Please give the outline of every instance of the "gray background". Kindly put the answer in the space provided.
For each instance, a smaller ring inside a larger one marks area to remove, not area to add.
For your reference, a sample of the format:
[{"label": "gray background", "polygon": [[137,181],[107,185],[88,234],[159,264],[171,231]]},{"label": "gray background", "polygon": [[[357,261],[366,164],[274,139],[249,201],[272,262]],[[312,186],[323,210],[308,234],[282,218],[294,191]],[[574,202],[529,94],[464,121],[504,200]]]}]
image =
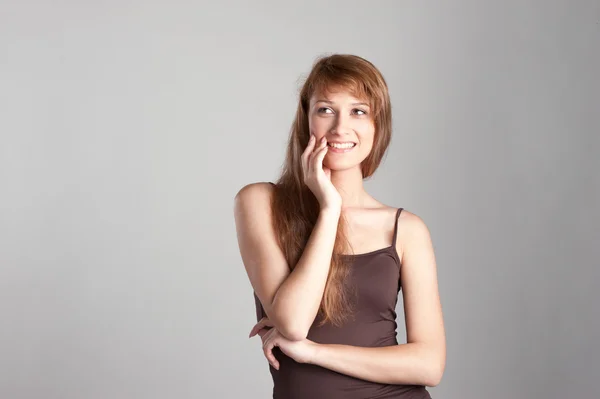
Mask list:
[{"label": "gray background", "polygon": [[[436,251],[448,344],[446,372],[439,387],[429,389],[435,398],[598,398],[599,343],[598,298],[599,261],[600,1],[458,1],[214,2],[121,1],[83,2],[2,1],[0,11],[0,398],[268,398],[272,384],[259,339],[246,337],[255,320],[252,290],[239,256],[232,211],[234,193],[249,182],[275,180],[281,165],[300,81],[318,55],[334,52],[358,54],[374,62],[389,82],[394,114],[394,136],[386,160],[366,186],[375,197],[392,206],[401,206],[421,216],[430,227]],[[405,333],[400,299],[398,340],[404,343]]]}]

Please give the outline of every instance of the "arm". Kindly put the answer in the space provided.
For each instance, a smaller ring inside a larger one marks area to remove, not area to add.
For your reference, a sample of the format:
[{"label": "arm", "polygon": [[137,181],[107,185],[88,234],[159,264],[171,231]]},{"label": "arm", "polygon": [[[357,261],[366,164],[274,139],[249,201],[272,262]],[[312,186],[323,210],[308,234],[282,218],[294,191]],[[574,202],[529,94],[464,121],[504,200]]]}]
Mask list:
[{"label": "arm", "polygon": [[251,283],[269,318],[282,335],[291,340],[296,341],[305,339],[309,329],[317,314],[323,295],[332,255],[340,212],[335,210],[322,210],[305,248],[297,264],[291,272],[284,255],[278,244],[273,227],[270,202],[273,188],[267,183],[256,183],[245,186],[236,194],[234,210],[238,240],[241,256]]},{"label": "arm", "polygon": [[334,344],[316,344],[315,354],[310,363],[347,375],[369,381],[387,384],[411,384],[431,386],[436,386],[440,380],[434,366],[434,355],[427,346],[416,343],[408,343],[384,347],[363,347]]},{"label": "arm", "polygon": [[442,311],[439,297],[435,257],[428,229],[419,217],[409,212],[402,212],[399,226],[397,247],[402,255],[401,279],[402,283],[407,335],[407,344],[384,347],[361,347],[332,344],[315,344],[315,351],[311,363],[354,377],[381,383],[402,384],[413,384],[436,386],[441,380],[445,366],[446,350]]}]

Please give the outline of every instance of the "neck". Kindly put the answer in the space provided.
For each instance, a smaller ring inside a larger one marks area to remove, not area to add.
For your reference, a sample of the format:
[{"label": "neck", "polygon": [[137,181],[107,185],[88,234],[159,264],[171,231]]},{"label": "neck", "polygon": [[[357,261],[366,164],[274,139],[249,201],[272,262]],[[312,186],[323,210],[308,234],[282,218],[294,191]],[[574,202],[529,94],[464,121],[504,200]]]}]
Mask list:
[{"label": "neck", "polygon": [[331,171],[331,181],[338,191],[342,199],[342,209],[347,208],[359,208],[363,207],[369,198],[369,196],[364,189],[362,173],[359,166],[345,170]]}]

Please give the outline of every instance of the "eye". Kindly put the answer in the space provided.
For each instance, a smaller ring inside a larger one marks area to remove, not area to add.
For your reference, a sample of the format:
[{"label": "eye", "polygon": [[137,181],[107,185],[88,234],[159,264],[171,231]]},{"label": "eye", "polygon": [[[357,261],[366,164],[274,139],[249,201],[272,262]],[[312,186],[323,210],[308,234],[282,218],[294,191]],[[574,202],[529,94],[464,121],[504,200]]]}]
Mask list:
[{"label": "eye", "polygon": [[323,110],[330,110],[330,108],[324,107],[320,107],[322,108],[318,108],[317,112],[320,113],[324,113]]},{"label": "eye", "polygon": [[358,115],[365,115],[368,113],[364,110],[360,109],[355,109],[355,111],[361,112],[363,113]]}]

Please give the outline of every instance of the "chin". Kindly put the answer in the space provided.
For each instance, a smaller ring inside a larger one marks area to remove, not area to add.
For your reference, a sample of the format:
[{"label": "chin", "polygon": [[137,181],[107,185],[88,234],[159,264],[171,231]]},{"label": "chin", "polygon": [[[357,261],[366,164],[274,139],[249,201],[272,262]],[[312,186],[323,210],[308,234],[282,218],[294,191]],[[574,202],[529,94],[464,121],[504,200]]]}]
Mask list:
[{"label": "chin", "polygon": [[354,168],[355,167],[360,166],[360,164],[357,164],[353,162],[341,162],[337,161],[339,162],[324,162],[323,164],[332,171],[341,171]]}]

